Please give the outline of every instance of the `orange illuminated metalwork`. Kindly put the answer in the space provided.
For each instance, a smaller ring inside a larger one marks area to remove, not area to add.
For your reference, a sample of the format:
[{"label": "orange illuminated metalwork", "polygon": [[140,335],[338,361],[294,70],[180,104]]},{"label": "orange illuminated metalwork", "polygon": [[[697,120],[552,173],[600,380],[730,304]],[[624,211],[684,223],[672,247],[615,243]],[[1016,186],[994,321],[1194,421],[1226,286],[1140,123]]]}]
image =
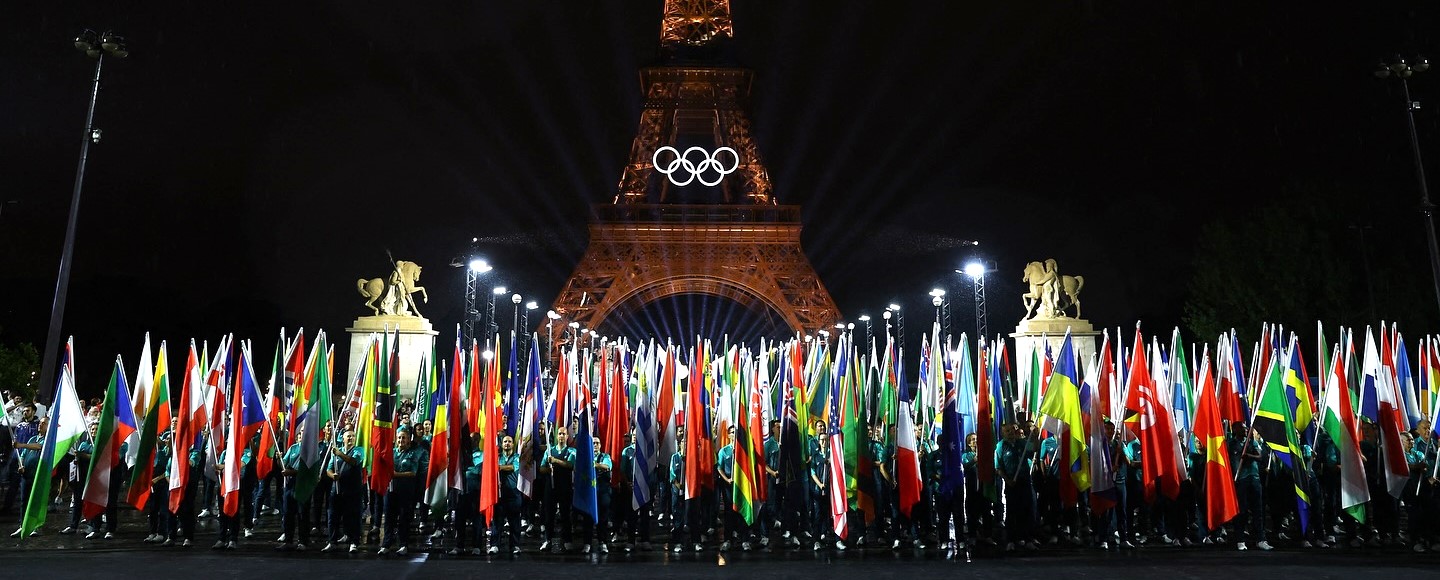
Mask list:
[{"label": "orange illuminated metalwork", "polygon": [[665,0],[661,37],[662,43],[701,46],[732,35],[732,25],[728,0]]},{"label": "orange illuminated metalwork", "polygon": [[[589,229],[590,244],[552,306],[561,318],[548,322],[561,329],[573,322],[592,330],[612,317],[626,317],[652,302],[674,295],[697,294],[728,299],[748,308],[773,310],[793,331],[811,334],[837,323],[841,314],[800,245],[801,222],[799,206],[777,205],[768,173],[750,132],[747,103],[754,74],[747,69],[687,63],[643,68],[640,74],[645,100],[638,128],[612,204],[594,205]],[[683,151],[695,146],[711,152],[729,146],[738,158],[735,170],[723,176],[715,188],[719,204],[680,203],[677,186],[654,168],[655,152],[667,146]],[[663,42],[695,43],[730,34],[728,1],[666,0]],[[563,342],[570,333],[561,332],[556,342]],[[681,20],[696,25],[686,29]]]}]

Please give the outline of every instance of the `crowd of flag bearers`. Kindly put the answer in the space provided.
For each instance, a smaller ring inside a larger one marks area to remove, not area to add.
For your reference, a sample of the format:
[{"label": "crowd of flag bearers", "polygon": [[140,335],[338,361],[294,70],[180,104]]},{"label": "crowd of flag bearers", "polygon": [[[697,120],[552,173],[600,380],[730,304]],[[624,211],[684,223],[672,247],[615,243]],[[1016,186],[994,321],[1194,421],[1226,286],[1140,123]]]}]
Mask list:
[{"label": "crowd of flag bearers", "polygon": [[744,346],[698,339],[688,345],[602,340],[569,344],[544,358],[536,341],[457,345],[449,356],[425,355],[413,391],[401,393],[399,336],[373,336],[360,371],[349,381],[333,381],[333,351],[323,331],[307,345],[303,332],[276,341],[268,377],[256,376],[252,344],[225,338],[213,350],[190,343],[178,380],[171,380],[166,343],[153,352],[147,336],[134,375],[117,356],[99,413],[80,412],[69,344],[50,411],[17,443],[27,509],[14,538],[41,534],[52,502],[70,508],[54,532],[113,539],[123,504],[146,516],[149,543],[233,549],[252,538],[261,519],[279,517],[278,550],[408,555],[421,550],[467,555],[561,552],[887,549],[1024,551],[1055,545],[1114,550],[1150,545],[1229,545],[1241,549],[1403,546],[1418,552],[1440,548],[1434,413],[1440,377],[1440,345],[1425,338],[1412,359],[1401,333],[1382,324],[1379,331],[1342,329],[1332,344],[1318,327],[1310,366],[1299,335],[1268,324],[1246,356],[1233,331],[1202,347],[1134,330],[1133,342],[1105,335],[1086,361],[1069,333],[1013,356],[1006,342],[942,336],[938,325],[921,340],[917,380],[907,381],[902,346],[888,336],[861,346],[847,333]]}]

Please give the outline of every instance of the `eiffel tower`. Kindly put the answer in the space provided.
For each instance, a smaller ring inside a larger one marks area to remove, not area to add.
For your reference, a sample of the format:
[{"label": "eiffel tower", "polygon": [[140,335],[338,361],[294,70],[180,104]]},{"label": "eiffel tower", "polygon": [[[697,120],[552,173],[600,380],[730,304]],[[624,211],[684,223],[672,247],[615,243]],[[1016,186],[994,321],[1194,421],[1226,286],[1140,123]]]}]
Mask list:
[{"label": "eiffel tower", "polygon": [[571,322],[586,330],[635,313],[647,304],[672,296],[695,294],[728,299],[750,309],[770,309],[793,331],[810,334],[832,325],[841,318],[838,309],[801,248],[800,206],[777,204],[770,179],[752,136],[746,106],[754,73],[748,69],[720,64],[733,33],[728,0],[665,0],[661,36],[662,64],[640,70],[644,104],[637,131],[613,201],[592,206],[589,246],[552,305],[559,318],[550,320],[556,343],[564,343]]}]

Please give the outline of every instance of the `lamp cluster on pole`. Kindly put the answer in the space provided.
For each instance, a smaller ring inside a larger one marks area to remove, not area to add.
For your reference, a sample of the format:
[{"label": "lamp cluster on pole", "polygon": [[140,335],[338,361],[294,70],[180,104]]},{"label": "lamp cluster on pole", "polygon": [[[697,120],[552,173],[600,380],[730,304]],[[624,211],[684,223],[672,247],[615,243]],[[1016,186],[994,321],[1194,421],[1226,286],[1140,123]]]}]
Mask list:
[{"label": "lamp cluster on pole", "polygon": [[[41,385],[55,385],[55,369],[58,362],[63,320],[74,248],[76,228],[90,144],[100,142],[101,131],[93,125],[102,69],[106,56],[125,59],[129,54],[125,38],[110,31],[97,35],[93,30],[87,29],[74,39],[74,47],[85,55],[96,59],[81,144],[81,148],[68,216],[66,230],[42,363]],[[40,388],[39,393],[48,393],[48,389]]]},{"label": "lamp cluster on pole", "polygon": [[1418,73],[1428,72],[1430,64],[1426,58],[1416,58],[1412,61],[1397,55],[1394,59],[1380,62],[1373,74],[1379,79],[1397,79],[1402,87],[1411,148],[1420,197],[1420,211],[1423,217],[1426,230],[1429,255],[1431,266],[1434,291],[1438,306],[1440,306],[1440,245],[1437,245],[1437,236],[1433,217],[1435,206],[1430,200],[1414,116],[1414,112],[1420,108],[1419,101],[1412,99],[1408,84],[1409,79]]}]

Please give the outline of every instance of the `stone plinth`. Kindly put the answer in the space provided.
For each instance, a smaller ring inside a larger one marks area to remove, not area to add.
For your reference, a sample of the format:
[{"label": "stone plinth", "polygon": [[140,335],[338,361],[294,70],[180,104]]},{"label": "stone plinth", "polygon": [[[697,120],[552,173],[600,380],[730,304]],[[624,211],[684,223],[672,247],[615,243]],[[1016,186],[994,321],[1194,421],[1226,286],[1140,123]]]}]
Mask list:
[{"label": "stone plinth", "polygon": [[1017,372],[1017,389],[1029,384],[1031,368],[1031,352],[1035,352],[1038,358],[1043,359],[1045,343],[1049,343],[1052,355],[1058,357],[1068,328],[1077,357],[1077,372],[1083,376],[1090,357],[1097,352],[1100,333],[1087,320],[1065,317],[1021,321],[1011,336],[1016,344],[1014,364]]},{"label": "stone plinth", "polygon": [[351,327],[345,330],[351,334],[348,372],[346,376],[332,379],[337,383],[345,385],[344,392],[347,397],[357,373],[362,369],[372,334],[379,335],[389,329],[393,341],[395,330],[399,330],[400,398],[409,398],[414,396],[422,358],[430,356],[435,338],[438,334],[427,319],[413,316],[380,315],[357,318]]}]

